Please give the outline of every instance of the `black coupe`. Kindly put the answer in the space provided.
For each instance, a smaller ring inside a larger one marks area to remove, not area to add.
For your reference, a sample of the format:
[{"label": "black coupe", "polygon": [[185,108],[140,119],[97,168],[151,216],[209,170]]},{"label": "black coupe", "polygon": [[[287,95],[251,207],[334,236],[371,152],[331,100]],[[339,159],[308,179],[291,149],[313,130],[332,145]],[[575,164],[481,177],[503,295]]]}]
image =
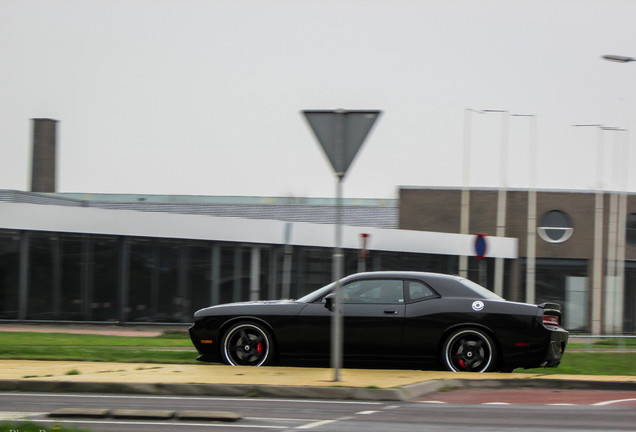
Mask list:
[{"label": "black coupe", "polygon": [[[471,281],[460,277],[433,273],[413,272],[371,272],[351,275],[341,280],[340,291],[344,321],[344,365],[382,365],[394,367],[437,368],[442,367],[452,371],[486,372],[491,371],[510,371],[516,368],[556,367],[560,362],[568,340],[568,332],[560,326],[561,314],[559,304],[547,303],[537,305],[509,302]],[[329,364],[331,313],[335,282],[296,300],[259,301],[218,305],[199,310],[194,315],[195,323],[188,331],[202,361],[223,362],[227,364],[261,366],[278,362],[286,364],[298,363]]]}]

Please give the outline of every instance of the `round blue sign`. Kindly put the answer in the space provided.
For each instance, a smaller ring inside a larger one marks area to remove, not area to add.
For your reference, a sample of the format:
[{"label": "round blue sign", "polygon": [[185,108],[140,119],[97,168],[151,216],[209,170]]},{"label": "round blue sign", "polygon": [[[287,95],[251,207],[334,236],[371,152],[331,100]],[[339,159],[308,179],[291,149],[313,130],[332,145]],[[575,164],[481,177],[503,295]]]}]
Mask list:
[{"label": "round blue sign", "polygon": [[485,257],[487,250],[486,234],[477,234],[475,239],[474,246],[475,253],[478,259],[482,259]]}]

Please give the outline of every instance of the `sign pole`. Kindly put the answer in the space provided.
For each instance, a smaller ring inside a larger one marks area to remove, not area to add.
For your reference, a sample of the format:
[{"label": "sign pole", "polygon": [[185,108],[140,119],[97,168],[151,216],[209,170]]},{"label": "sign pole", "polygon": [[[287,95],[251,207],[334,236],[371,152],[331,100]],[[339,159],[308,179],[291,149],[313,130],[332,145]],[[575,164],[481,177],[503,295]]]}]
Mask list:
[{"label": "sign pole", "polygon": [[341,298],[341,282],[344,272],[344,258],[342,250],[342,185],[344,177],[349,167],[381,112],[376,110],[370,111],[351,111],[341,109],[332,111],[318,110],[306,110],[302,112],[319,142],[325,154],[329,160],[337,177],[336,202],[336,235],[332,266],[333,277],[336,282],[334,290],[335,298],[331,320],[331,364],[334,371],[334,381],[339,381],[343,354],[343,308]]},{"label": "sign pole", "polygon": [[333,381],[337,382],[340,381],[340,370],[342,366],[343,338],[343,317],[341,287],[341,280],[343,277],[343,270],[344,258],[342,250],[342,188],[343,176],[338,176],[336,191],[336,245],[334,249],[333,260],[333,267],[334,278],[336,282],[335,289],[335,295],[336,299],[332,316],[331,332],[332,332],[331,362],[334,374]]}]

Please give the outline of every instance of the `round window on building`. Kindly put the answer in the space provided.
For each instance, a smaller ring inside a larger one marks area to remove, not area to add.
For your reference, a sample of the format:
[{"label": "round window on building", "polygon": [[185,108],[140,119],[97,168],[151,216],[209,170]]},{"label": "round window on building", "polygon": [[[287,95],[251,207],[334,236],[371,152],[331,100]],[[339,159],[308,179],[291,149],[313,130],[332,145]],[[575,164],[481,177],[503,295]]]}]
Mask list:
[{"label": "round window on building", "polygon": [[626,225],[626,239],[629,244],[636,244],[636,213],[632,213],[627,216]]},{"label": "round window on building", "polygon": [[540,220],[538,228],[538,235],[545,241],[551,243],[561,243],[567,241],[571,236],[573,232],[573,226],[570,217],[564,212],[557,210],[553,210],[544,214]]}]

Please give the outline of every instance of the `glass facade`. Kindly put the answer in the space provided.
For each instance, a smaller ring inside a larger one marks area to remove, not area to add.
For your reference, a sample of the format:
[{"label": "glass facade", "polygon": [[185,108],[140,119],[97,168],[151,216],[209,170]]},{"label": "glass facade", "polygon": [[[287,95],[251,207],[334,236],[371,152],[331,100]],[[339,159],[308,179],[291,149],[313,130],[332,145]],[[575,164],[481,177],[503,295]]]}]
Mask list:
[{"label": "glass facade", "polygon": [[[49,320],[115,322],[163,322],[168,323],[191,322],[193,313],[200,308],[227,302],[283,298],[285,291],[285,279],[289,280],[289,298],[298,298],[332,282],[332,248],[246,244],[193,240],[111,236],[28,231],[0,230],[0,320]],[[568,259],[536,259],[536,303],[556,302],[562,305],[564,327],[573,332],[591,332],[591,294],[588,261]],[[361,271],[426,271],[457,274],[457,256],[373,251],[364,259],[359,256],[359,251],[345,249],[345,275]],[[625,272],[625,287],[617,319],[622,320],[622,332],[633,333],[636,329],[636,264],[628,263]],[[469,258],[469,278],[492,290],[494,283],[494,259]],[[505,298],[512,298],[510,277],[513,273],[512,260],[506,260]],[[525,260],[520,259],[520,276],[525,274]],[[525,293],[525,276],[519,280]]]},{"label": "glass facade", "polygon": [[[562,313],[562,325],[570,331],[582,333],[591,331],[591,294],[590,279],[588,275],[588,261],[571,259],[536,259],[535,277],[536,303],[553,302],[561,305]],[[525,290],[525,277],[522,282]]]},{"label": "glass facade", "polygon": [[[283,297],[286,259],[289,263],[289,298],[298,298],[332,282],[332,248],[294,246],[286,250],[284,246],[229,243],[207,241],[22,231],[0,230],[0,319],[118,322],[191,322],[194,311],[214,304],[259,299],[275,299]],[[351,274],[363,269],[370,271],[383,270],[429,271],[451,273],[456,272],[456,256],[387,252],[372,252],[363,261],[358,250],[345,250],[345,274]]]},{"label": "glass facade", "polygon": [[632,333],[636,332],[636,263],[632,262],[628,262],[625,269],[625,288],[623,322],[623,332],[628,333]]},{"label": "glass facade", "polygon": [[20,281],[19,277],[20,273],[19,269],[20,257],[20,233],[13,231],[0,230],[0,318],[5,319],[17,319],[19,313],[18,309],[19,305],[19,291]]}]

